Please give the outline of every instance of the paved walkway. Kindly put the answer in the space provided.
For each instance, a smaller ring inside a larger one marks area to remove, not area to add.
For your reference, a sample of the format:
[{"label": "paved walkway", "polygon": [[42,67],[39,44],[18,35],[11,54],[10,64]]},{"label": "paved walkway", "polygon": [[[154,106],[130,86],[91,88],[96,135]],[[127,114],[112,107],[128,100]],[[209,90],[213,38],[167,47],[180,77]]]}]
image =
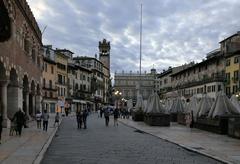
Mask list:
[{"label": "paved walkway", "polygon": [[33,121],[28,124],[29,128],[23,128],[22,135],[21,137],[15,135],[13,136],[9,136],[9,129],[3,128],[2,144],[0,144],[0,163],[3,164],[33,164],[36,159],[37,158],[44,147],[44,146],[53,134],[56,132],[57,128],[53,126],[54,119],[54,115],[50,115],[49,126],[48,131],[46,132],[41,129],[37,129],[35,120]]},{"label": "paved walkway", "polygon": [[197,129],[191,129],[185,126],[176,123],[172,123],[170,127],[155,127],[146,125],[144,122],[135,122],[130,119],[121,119],[120,121],[125,124],[132,127],[161,138],[177,144],[191,150],[205,154],[217,159],[231,163],[238,164],[240,163],[240,140],[229,137],[225,135],[220,135],[204,131]]},{"label": "paved walkway", "polygon": [[216,164],[220,162],[199,154],[192,152],[153,136],[142,132],[121,124],[115,128],[113,125],[113,118],[110,119],[110,125],[106,128],[103,118],[98,118],[95,114],[88,117],[88,129],[77,129],[76,124],[76,117],[71,117],[65,118],[62,123],[43,159],[42,164],[49,164],[53,163],[62,164],[70,163],[93,164],[160,164],[204,164]]}]

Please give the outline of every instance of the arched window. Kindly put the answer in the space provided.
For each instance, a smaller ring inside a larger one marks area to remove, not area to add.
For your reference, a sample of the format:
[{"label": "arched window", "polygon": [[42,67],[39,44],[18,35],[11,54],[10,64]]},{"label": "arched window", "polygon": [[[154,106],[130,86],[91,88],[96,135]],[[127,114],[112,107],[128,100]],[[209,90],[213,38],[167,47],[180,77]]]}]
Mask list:
[{"label": "arched window", "polygon": [[52,80],[49,80],[49,88],[52,89]]}]

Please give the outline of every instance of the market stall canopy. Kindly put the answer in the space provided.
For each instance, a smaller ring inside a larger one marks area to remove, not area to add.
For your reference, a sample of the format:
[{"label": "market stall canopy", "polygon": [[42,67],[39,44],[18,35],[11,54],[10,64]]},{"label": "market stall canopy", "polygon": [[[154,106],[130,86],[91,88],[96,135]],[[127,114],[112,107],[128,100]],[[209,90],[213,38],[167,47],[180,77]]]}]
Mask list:
[{"label": "market stall canopy", "polygon": [[157,93],[152,94],[150,97],[149,97],[147,109],[146,113],[155,114],[161,113],[165,113],[165,109],[163,107],[160,102],[160,99]]},{"label": "market stall canopy", "polygon": [[144,104],[142,95],[138,95],[137,100],[137,101],[134,111],[137,112],[137,111],[142,110],[143,112],[144,108]]},{"label": "market stall canopy", "polygon": [[199,104],[198,108],[197,117],[204,116],[202,115],[206,115],[208,114],[210,110],[212,105],[211,106],[212,102],[211,102],[212,100],[205,94],[204,94]]},{"label": "market stall canopy", "polygon": [[234,114],[238,114],[236,115],[240,114],[240,113],[232,103],[228,97],[227,97],[225,93],[221,92],[221,93],[217,95],[217,98],[210,111],[208,115],[208,117],[214,118],[218,116],[224,116]]},{"label": "market stall canopy", "polygon": [[184,107],[181,99],[180,98],[176,98],[178,99],[174,100],[170,110],[170,113],[183,113],[184,111]]},{"label": "market stall canopy", "polygon": [[196,120],[198,109],[199,104],[196,96],[192,96],[190,99],[190,101],[186,108],[186,113],[191,113],[192,111],[193,115],[194,120]]},{"label": "market stall canopy", "polygon": [[240,112],[240,104],[237,97],[234,95],[232,95],[230,100],[231,100],[232,103],[239,112]]}]

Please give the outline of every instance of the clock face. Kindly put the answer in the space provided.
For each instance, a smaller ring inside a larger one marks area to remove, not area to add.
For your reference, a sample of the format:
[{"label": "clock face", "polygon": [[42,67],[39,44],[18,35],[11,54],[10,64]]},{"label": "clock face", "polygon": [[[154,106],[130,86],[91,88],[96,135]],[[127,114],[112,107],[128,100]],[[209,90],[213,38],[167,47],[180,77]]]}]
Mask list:
[{"label": "clock face", "polygon": [[8,14],[8,12],[2,0],[0,0],[0,42],[2,42],[8,40],[11,36],[11,22],[10,18]]}]

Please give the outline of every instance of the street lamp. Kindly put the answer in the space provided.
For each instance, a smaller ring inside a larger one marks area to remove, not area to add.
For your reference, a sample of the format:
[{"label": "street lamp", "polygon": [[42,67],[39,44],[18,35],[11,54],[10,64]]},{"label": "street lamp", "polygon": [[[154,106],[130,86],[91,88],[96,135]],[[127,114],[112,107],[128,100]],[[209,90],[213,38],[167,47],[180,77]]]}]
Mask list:
[{"label": "street lamp", "polygon": [[120,102],[118,102],[122,94],[121,92],[117,90],[114,94],[116,98],[116,108],[118,108],[118,103]]}]

